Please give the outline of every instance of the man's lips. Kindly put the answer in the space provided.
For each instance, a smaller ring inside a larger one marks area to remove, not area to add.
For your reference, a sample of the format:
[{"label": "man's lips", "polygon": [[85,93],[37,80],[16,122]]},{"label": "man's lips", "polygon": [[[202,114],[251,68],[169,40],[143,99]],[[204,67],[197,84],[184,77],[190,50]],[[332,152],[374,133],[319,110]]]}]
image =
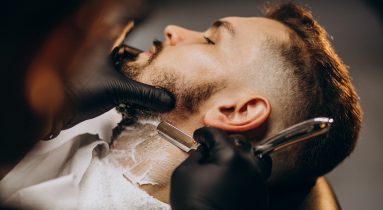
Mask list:
[{"label": "man's lips", "polygon": [[156,48],[153,44],[148,51],[142,52],[149,57],[152,57],[156,52]]},{"label": "man's lips", "polygon": [[149,52],[152,52],[150,53],[155,54],[156,50],[157,50],[155,46],[153,44],[149,50]]},{"label": "man's lips", "polygon": [[149,51],[147,52],[145,52],[143,53],[149,57],[152,57],[154,53],[153,53]]},{"label": "man's lips", "polygon": [[151,63],[158,55],[162,50],[163,47],[162,42],[158,41],[159,40],[155,40],[154,39],[153,44],[149,49],[149,50],[142,53],[144,56],[148,57],[148,62]]}]

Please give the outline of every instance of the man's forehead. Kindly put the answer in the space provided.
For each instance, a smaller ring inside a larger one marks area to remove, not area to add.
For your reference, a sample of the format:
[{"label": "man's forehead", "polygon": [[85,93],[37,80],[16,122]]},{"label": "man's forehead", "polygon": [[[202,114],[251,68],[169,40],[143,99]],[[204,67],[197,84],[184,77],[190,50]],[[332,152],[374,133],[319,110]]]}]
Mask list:
[{"label": "man's forehead", "polygon": [[276,37],[279,39],[287,41],[290,33],[290,29],[286,26],[280,22],[275,20],[263,17],[240,17],[233,16],[229,17],[225,17],[218,20],[226,22],[232,25],[233,29],[239,33],[249,34],[254,35],[259,34],[263,34],[263,35]]},{"label": "man's forehead", "polygon": [[[225,36],[217,45],[221,45],[220,52],[225,56],[229,56],[231,59],[225,59],[229,62],[224,65],[227,65],[234,69],[238,69],[239,65],[244,68],[251,67],[254,67],[255,62],[258,65],[265,62],[266,58],[273,57],[267,49],[274,49],[274,47],[280,45],[276,43],[290,43],[290,29],[286,26],[278,21],[262,17],[225,17],[218,20],[224,21],[232,25],[233,30],[235,31],[234,36]],[[230,62],[233,60],[241,61],[239,62]]]}]

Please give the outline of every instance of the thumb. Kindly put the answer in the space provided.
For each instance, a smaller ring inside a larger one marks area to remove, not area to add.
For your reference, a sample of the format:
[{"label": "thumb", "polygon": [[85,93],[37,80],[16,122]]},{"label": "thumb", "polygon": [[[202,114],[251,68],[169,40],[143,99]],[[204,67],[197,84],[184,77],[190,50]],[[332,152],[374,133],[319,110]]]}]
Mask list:
[{"label": "thumb", "polygon": [[113,91],[114,99],[118,104],[123,103],[131,103],[145,107],[154,110],[162,112],[165,111],[169,111],[175,107],[175,96],[168,91],[164,89],[152,86],[135,81],[128,78],[116,72],[115,77],[114,84],[111,84]]},{"label": "thumb", "polygon": [[188,158],[184,160],[184,161],[180,164],[185,166],[187,165],[191,165],[198,164],[206,158],[206,154],[203,145],[202,145],[198,147],[197,150],[192,153]]},{"label": "thumb", "polygon": [[220,164],[224,165],[229,162],[233,159],[235,153],[234,148],[230,143],[230,139],[228,135],[224,131],[214,128],[202,127],[204,128],[197,129],[194,133],[193,138],[206,147],[209,155],[208,159],[213,163]]}]

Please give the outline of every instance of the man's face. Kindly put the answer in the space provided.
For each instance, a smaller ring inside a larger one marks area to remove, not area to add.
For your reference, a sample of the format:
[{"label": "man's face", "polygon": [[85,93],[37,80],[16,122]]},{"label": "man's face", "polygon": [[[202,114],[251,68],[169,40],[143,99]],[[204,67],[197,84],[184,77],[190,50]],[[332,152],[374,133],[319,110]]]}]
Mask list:
[{"label": "man's face", "polygon": [[267,41],[273,39],[280,40],[287,39],[286,34],[287,28],[276,21],[264,18],[251,18],[229,17],[214,22],[205,32],[199,32],[172,25],[167,26],[164,31],[165,40],[162,42],[155,42],[152,48],[147,52],[141,53],[136,61],[127,63],[124,68],[124,72],[129,76],[138,81],[149,84],[166,88],[175,93],[178,99],[181,97],[198,97],[193,91],[212,90],[204,97],[199,97],[201,100],[205,100],[212,94],[218,91],[229,88],[233,89],[238,86],[244,86],[248,77],[248,72],[256,70],[257,66],[263,64],[263,59],[267,59],[264,51]]},{"label": "man's face", "polygon": [[[221,19],[213,23],[209,29],[203,32],[198,32],[172,25],[165,28],[164,32],[165,40],[161,42],[155,42],[151,50],[140,54],[137,60],[125,64],[122,69],[126,75],[140,82],[168,89],[177,96],[177,103],[176,110],[171,113],[171,120],[178,127],[191,134],[197,128],[203,126],[205,122],[200,117],[205,114],[206,107],[214,106],[214,102],[230,100],[231,96],[244,94],[255,95],[252,84],[257,81],[252,72],[265,65],[265,60],[270,59],[270,54],[265,52],[270,40],[277,41],[284,41],[287,37],[287,28],[278,22],[264,18],[247,18],[232,17]],[[249,110],[232,119],[248,119],[243,115],[252,116],[248,113],[261,113],[264,107],[251,99],[248,103]],[[184,113],[198,111],[199,114],[183,116]],[[185,121],[193,121],[194,124],[189,124]],[[251,90],[248,92],[243,86]],[[248,104],[242,100],[241,104]],[[247,123],[238,123],[242,126]],[[177,158],[180,163],[183,159]],[[257,103],[257,108],[252,107]],[[168,190],[163,195],[168,195]],[[149,190],[150,192],[159,190]]]}]

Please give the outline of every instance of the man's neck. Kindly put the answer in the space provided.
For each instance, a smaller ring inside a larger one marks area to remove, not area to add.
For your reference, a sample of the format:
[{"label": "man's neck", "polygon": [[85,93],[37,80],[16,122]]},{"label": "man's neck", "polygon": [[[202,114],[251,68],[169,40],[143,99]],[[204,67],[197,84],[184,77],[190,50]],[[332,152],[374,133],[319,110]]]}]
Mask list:
[{"label": "man's neck", "polygon": [[169,202],[169,194],[170,176],[173,171],[183,160],[187,158],[187,154],[164,139],[159,136],[156,130],[155,123],[141,123],[139,122],[127,127],[122,131],[121,135],[117,137],[113,143],[111,152],[108,158],[113,159],[113,162],[117,162],[119,166],[124,168],[124,177],[130,182],[136,185],[157,199],[167,203]]}]

